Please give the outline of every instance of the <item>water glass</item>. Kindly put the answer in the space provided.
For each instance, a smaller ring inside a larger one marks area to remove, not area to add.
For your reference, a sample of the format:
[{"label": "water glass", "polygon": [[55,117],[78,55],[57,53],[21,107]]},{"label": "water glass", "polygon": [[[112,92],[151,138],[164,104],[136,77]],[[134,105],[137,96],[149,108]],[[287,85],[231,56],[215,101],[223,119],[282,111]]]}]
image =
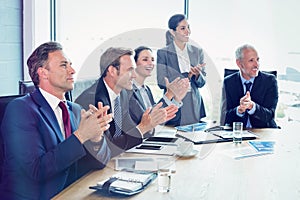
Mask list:
[{"label": "water glass", "polygon": [[174,161],[162,161],[158,163],[158,175],[157,179],[158,185],[158,191],[164,193],[168,192],[170,191],[171,183],[172,165],[174,164]]},{"label": "water glass", "polygon": [[243,123],[241,122],[233,122],[233,142],[236,144],[241,144],[242,142],[242,137],[243,127]]}]

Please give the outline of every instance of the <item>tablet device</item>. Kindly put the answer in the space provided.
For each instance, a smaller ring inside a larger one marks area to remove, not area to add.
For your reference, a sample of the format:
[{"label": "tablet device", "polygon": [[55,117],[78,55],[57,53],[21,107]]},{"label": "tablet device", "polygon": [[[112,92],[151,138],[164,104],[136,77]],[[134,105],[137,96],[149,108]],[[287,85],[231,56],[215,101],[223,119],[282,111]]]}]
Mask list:
[{"label": "tablet device", "polygon": [[163,147],[159,145],[141,145],[137,147],[136,148],[136,149],[140,149],[151,150],[159,150]]},{"label": "tablet device", "polygon": [[178,138],[163,137],[151,137],[149,138],[148,138],[144,141],[151,142],[166,142],[175,143]]}]

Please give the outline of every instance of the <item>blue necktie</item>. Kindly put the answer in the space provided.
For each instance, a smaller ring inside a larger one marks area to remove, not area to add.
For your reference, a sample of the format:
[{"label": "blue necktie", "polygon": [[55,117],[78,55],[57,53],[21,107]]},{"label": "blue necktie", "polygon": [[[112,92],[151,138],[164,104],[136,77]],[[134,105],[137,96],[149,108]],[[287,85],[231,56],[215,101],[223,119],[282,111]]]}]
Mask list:
[{"label": "blue necktie", "polygon": [[[248,112],[246,112],[246,120],[247,118],[246,126],[247,128],[251,128],[252,127],[251,124],[249,117]],[[250,87],[251,89],[252,82],[248,82],[247,84],[246,82],[244,83],[246,87],[246,90],[245,95],[248,90],[250,93]]]},{"label": "blue necktie", "polygon": [[244,83],[246,87],[246,91],[245,94],[248,90],[249,92],[252,84],[252,82],[248,82],[247,84],[246,82]]},{"label": "blue necktie", "polygon": [[122,131],[122,114],[120,102],[120,98],[118,95],[114,102],[114,117],[115,129],[115,133],[113,137],[117,137],[121,135]]}]

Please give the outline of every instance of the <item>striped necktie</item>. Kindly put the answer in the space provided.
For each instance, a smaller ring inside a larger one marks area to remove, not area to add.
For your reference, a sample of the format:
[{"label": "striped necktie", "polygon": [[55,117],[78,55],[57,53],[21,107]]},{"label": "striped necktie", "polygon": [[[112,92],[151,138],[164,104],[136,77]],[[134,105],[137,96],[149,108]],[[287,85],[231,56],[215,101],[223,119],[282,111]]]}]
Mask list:
[{"label": "striped necktie", "polygon": [[150,107],[152,107],[151,100],[150,102],[149,96],[147,92],[147,88],[144,86],[142,86],[140,90],[141,95],[144,102],[145,107],[146,109]]},{"label": "striped necktie", "polygon": [[121,135],[122,133],[122,114],[120,102],[120,98],[118,95],[117,97],[114,101],[114,117],[115,129],[115,133],[113,137],[117,137]]}]

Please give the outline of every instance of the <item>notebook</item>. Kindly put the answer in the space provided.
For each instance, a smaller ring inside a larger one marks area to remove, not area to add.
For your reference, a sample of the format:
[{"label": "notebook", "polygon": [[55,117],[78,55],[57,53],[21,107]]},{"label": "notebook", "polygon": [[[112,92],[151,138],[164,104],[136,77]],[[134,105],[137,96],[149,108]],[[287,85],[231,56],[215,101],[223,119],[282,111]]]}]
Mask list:
[{"label": "notebook", "polygon": [[150,183],[157,177],[156,173],[139,173],[127,171],[120,171],[108,179],[104,180],[98,182],[96,186],[92,186],[89,188],[93,189],[105,191],[112,193],[128,195],[132,195],[140,192],[145,189],[148,185]]},{"label": "notebook", "polygon": [[193,132],[186,132],[178,131],[176,135],[176,136],[184,139],[187,141],[193,142],[195,144],[205,144],[214,143],[223,142],[232,141],[232,139],[226,139],[222,138],[219,136],[214,135],[208,132],[201,131]]}]

